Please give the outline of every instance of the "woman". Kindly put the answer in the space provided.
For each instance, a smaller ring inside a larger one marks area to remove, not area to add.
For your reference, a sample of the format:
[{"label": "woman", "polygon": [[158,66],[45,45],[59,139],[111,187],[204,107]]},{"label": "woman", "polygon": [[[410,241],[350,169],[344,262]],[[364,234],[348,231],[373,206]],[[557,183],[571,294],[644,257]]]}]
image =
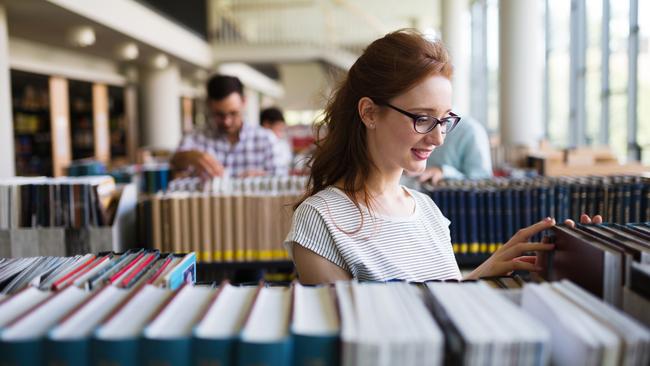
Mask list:
[{"label": "woman", "polygon": [[[446,50],[440,41],[431,42],[413,30],[400,30],[373,42],[351,68],[345,80],[335,92],[326,109],[323,125],[328,134],[320,141],[311,161],[311,175],[306,194],[295,210],[292,227],[285,243],[295,263],[301,282],[308,284],[324,283],[355,278],[362,280],[386,280],[397,279],[420,282],[435,279],[462,279],[453,253],[447,220],[429,197],[399,185],[403,171],[422,172],[433,149],[443,144],[445,135],[461,121],[452,111],[451,65]],[[549,218],[522,230],[469,275],[467,279],[506,274],[514,270],[540,271],[535,256],[524,256],[526,252],[552,250],[553,244],[527,242],[530,237],[554,225],[554,219]],[[593,222],[600,222],[602,218],[595,216]],[[585,214],[582,222],[589,222]]]}]

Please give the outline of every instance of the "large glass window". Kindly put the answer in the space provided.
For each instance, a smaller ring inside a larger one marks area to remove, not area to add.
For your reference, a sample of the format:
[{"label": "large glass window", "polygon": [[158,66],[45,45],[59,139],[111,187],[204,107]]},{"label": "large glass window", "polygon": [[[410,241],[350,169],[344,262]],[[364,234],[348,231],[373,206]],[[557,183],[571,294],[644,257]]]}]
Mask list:
[{"label": "large glass window", "polygon": [[637,102],[638,124],[637,136],[638,142],[642,149],[642,162],[645,164],[650,164],[650,102],[650,71],[650,32],[650,1],[644,0],[639,2],[638,14],[639,30],[639,42],[638,73],[637,77],[638,83],[638,98]]},{"label": "large glass window", "polygon": [[549,26],[549,33],[547,49],[548,55],[547,73],[548,81],[548,135],[551,144],[557,147],[566,147],[568,143],[569,132],[570,68],[570,37],[566,36],[570,33],[571,2],[564,0],[548,0],[549,18],[547,22]]},{"label": "large glass window", "polygon": [[611,51],[610,60],[609,80],[610,86],[610,111],[609,126],[610,146],[621,162],[626,161],[627,157],[627,109],[628,63],[629,10],[629,1],[610,1],[611,12],[610,25],[610,42],[609,46]]},{"label": "large glass window", "polygon": [[601,76],[603,71],[601,46],[603,26],[603,0],[588,0],[586,3],[586,22],[587,30],[585,84],[586,122],[586,141],[588,145],[593,145],[598,144],[600,131],[602,104],[607,96],[603,94]]}]

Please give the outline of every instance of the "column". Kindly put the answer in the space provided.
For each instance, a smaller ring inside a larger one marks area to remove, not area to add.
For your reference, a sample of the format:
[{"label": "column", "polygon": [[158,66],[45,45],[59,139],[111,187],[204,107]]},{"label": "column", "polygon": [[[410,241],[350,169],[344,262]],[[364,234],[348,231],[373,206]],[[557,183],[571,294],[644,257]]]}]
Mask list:
[{"label": "column", "polygon": [[144,70],[141,75],[142,87],[141,93],[143,110],[143,122],[141,130],[143,145],[149,147],[174,150],[177,146],[182,136],[181,131],[180,87],[181,83],[179,67],[173,64],[161,69],[152,68]]},{"label": "column", "polygon": [[0,156],[3,157],[0,161],[0,178],[7,177],[15,176],[15,159],[14,142],[13,138],[14,134],[13,129],[11,89],[9,60],[7,16],[4,5],[0,3],[0,106],[6,106],[0,109]]},{"label": "column", "polygon": [[443,0],[441,3],[441,11],[442,39],[449,51],[454,68],[454,73],[452,81],[453,89],[453,108],[459,113],[467,115],[474,111],[469,110],[470,106],[470,76],[471,72],[470,68],[471,46],[471,22],[469,0]]},{"label": "column", "polygon": [[500,0],[499,5],[499,102],[501,143],[508,147],[535,145],[543,137],[542,112],[543,64],[544,56],[542,18],[540,3],[536,0]]}]

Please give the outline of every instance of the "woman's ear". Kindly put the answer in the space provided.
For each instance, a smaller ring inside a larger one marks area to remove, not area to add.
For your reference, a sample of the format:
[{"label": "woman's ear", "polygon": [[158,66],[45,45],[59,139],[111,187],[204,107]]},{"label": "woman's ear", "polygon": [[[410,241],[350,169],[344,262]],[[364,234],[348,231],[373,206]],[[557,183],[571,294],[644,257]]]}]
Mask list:
[{"label": "woman's ear", "polygon": [[359,100],[358,105],[358,112],[362,122],[363,122],[367,129],[374,129],[375,127],[377,113],[377,106],[369,97],[364,97]]}]

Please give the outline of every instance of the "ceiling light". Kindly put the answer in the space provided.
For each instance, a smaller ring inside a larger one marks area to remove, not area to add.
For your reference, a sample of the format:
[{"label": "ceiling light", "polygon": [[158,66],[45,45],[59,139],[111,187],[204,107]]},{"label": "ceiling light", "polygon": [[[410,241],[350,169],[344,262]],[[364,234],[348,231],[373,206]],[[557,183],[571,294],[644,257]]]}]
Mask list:
[{"label": "ceiling light", "polygon": [[68,34],[68,38],[69,42],[75,46],[82,47],[86,47],[90,46],[94,44],[96,40],[95,32],[93,28],[89,26],[80,26],[71,29]]},{"label": "ceiling light", "polygon": [[164,54],[159,54],[153,58],[152,62],[154,67],[159,68],[157,69],[162,69],[166,68],[169,64],[169,58]]},{"label": "ceiling light", "polygon": [[118,51],[119,57],[123,60],[131,61],[137,59],[139,55],[139,50],[138,45],[132,42],[127,42],[118,47]]}]

